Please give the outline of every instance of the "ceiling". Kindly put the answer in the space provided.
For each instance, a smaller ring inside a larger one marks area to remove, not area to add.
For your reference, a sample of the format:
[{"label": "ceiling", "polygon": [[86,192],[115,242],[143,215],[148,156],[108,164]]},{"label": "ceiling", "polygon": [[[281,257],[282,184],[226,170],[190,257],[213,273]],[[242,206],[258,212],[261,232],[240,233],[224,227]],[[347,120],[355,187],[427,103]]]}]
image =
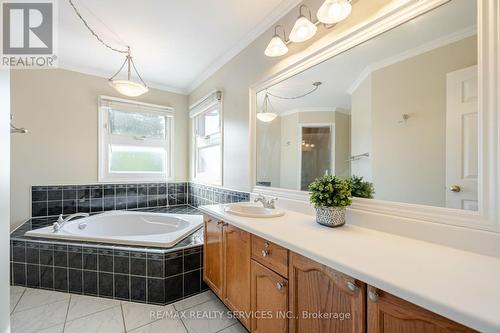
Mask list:
[{"label": "ceiling", "polygon": [[[270,97],[271,105],[275,112],[280,113],[297,111],[332,110],[339,108],[349,110],[351,106],[351,98],[350,91],[371,71],[402,60],[406,57],[415,55],[460,39],[476,34],[476,2],[468,0],[454,0],[454,1],[410,21],[356,47],[275,85],[269,88],[270,92],[280,96],[297,96],[311,90],[313,82],[321,80],[322,84],[317,91],[303,98],[292,100],[283,100]],[[262,105],[264,93],[260,92],[257,97],[258,107]]]},{"label": "ceiling", "polygon": [[[299,2],[298,0],[259,0],[245,1],[223,0],[184,0],[176,1],[154,0],[73,0],[75,5],[89,24],[105,41],[109,41],[115,48],[121,48],[125,45],[130,45],[136,65],[141,75],[149,86],[185,93],[190,91],[272,25],[277,20]],[[95,39],[76,15],[67,0],[58,0],[59,25],[58,54],[60,67],[77,71],[109,77],[117,71],[124,59],[122,55],[107,49]]]}]

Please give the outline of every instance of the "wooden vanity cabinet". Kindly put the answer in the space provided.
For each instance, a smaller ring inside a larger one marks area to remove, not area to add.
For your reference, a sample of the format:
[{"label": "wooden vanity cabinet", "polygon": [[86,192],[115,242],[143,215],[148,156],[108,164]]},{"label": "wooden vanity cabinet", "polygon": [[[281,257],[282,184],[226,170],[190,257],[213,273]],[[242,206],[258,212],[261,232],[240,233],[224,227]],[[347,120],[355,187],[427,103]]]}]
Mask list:
[{"label": "wooden vanity cabinet", "polygon": [[251,260],[251,307],[253,315],[251,322],[251,332],[258,333],[287,333],[289,320],[287,315],[288,307],[288,280],[254,260]]},{"label": "wooden vanity cabinet", "polygon": [[[204,234],[204,240],[203,279],[210,288],[225,304],[229,309],[236,312],[240,311],[246,314],[250,313],[250,277],[251,235],[244,231],[215,218],[208,216],[204,216],[204,223],[205,227]],[[245,327],[250,328],[250,320],[248,315],[239,316],[241,322]]]},{"label": "wooden vanity cabinet", "polygon": [[246,314],[239,318],[243,325],[250,329],[250,318],[246,315],[250,313],[250,278],[251,234],[233,226],[224,224],[223,229],[224,265],[224,288],[223,299],[225,304],[233,311],[241,311]]},{"label": "wooden vanity cabinet", "polygon": [[203,279],[210,289],[222,299],[223,297],[223,263],[224,259],[223,252],[223,222],[209,216],[204,216],[204,244],[203,248],[204,252],[203,261]]},{"label": "wooden vanity cabinet", "polygon": [[367,303],[368,315],[367,319],[368,333],[440,333],[477,332],[473,330],[455,322],[408,302],[393,295],[377,289],[368,285],[368,299]]},{"label": "wooden vanity cabinet", "polygon": [[[345,333],[361,333],[366,331],[365,321],[366,315],[366,286],[363,282],[357,281],[346,275],[298,254],[290,252],[289,285],[289,294],[291,318],[290,323],[290,332],[302,333],[307,332],[324,333],[328,332]],[[318,314],[325,314],[331,318],[318,318]]]},{"label": "wooden vanity cabinet", "polygon": [[212,290],[226,305],[230,310],[246,314],[238,317],[242,324],[252,332],[265,333],[414,333],[452,333],[477,332],[471,329],[362,282],[273,243],[209,216],[204,216],[204,262],[203,279]]}]

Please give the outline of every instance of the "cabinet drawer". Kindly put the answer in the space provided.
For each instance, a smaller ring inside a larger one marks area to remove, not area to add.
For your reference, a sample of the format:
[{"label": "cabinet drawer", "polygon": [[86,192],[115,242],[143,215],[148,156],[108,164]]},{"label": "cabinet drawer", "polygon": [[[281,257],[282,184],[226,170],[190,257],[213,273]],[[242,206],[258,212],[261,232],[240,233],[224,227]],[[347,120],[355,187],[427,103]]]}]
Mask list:
[{"label": "cabinet drawer", "polygon": [[265,266],[271,269],[284,277],[288,277],[288,251],[287,249],[252,234],[252,258],[260,263]]}]

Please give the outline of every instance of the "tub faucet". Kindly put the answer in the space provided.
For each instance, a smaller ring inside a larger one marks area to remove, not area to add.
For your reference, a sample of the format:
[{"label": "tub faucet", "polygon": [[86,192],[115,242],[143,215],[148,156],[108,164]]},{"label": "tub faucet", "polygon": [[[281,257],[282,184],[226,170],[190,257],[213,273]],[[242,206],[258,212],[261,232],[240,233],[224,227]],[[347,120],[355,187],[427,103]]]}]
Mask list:
[{"label": "tub faucet", "polygon": [[254,202],[261,202],[264,208],[275,209],[275,203],[278,199],[279,198],[274,198],[268,199],[264,196],[261,194],[260,193],[258,197],[254,199]]},{"label": "tub faucet", "polygon": [[74,218],[79,217],[87,217],[90,215],[87,213],[76,213],[70,215],[65,218],[63,218],[63,214],[60,214],[57,221],[53,225],[53,230],[54,232],[58,232],[63,225],[68,222]]}]

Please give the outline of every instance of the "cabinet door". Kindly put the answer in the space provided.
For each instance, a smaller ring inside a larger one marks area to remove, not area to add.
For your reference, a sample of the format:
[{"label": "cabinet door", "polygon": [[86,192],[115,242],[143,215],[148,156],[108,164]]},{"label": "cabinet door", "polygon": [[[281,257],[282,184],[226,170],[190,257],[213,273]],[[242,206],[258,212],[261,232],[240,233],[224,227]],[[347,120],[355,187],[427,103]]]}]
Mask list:
[{"label": "cabinet door", "polygon": [[260,264],[256,260],[251,260],[251,307],[253,315],[251,322],[251,331],[254,333],[288,333],[288,319],[287,315],[288,307],[288,281],[274,272]]},{"label": "cabinet door", "polygon": [[[224,271],[224,278],[225,282],[224,293],[224,301],[229,308],[234,311],[242,311],[249,314],[250,310],[250,267],[251,245],[251,235],[248,233],[231,225],[225,224],[224,229],[224,256],[225,260]],[[244,316],[239,319],[248,329],[250,326],[250,321],[248,316]]]},{"label": "cabinet door", "polygon": [[295,253],[291,253],[290,258],[289,281],[289,298],[291,315],[290,324],[290,332],[311,333],[324,333],[328,332],[347,333],[360,333],[365,332],[366,314],[365,310],[366,302],[366,285],[348,276]]},{"label": "cabinet door", "polygon": [[212,290],[215,293],[221,298],[224,296],[222,295],[223,288],[223,227],[222,222],[208,216],[204,216],[204,257],[203,264],[204,268],[203,273],[203,278],[206,283]]},{"label": "cabinet door", "polygon": [[427,333],[475,332],[475,331],[429,311],[415,305],[383,291],[377,289],[368,285],[368,333],[420,333],[424,332]]}]

